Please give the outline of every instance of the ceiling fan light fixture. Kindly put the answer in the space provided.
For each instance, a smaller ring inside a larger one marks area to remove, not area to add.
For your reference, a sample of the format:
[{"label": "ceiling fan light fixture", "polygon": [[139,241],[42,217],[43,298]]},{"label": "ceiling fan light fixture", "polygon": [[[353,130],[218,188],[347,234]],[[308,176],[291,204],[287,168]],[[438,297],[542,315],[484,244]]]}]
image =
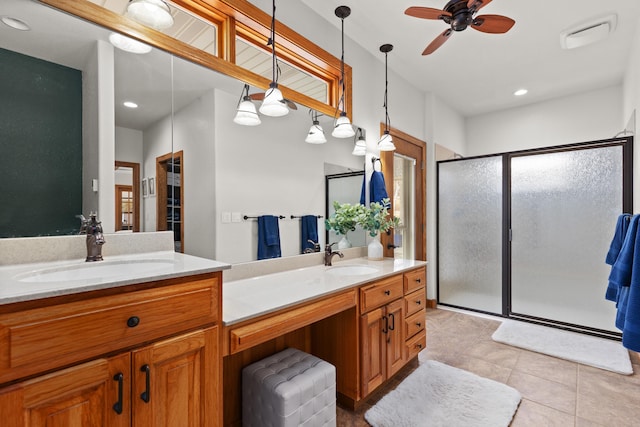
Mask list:
[{"label": "ceiling fan light fixture", "polygon": [[141,42],[129,37],[123,35],[119,33],[111,33],[109,36],[109,40],[112,45],[119,49],[130,53],[139,54],[145,54],[151,52],[152,48],[151,46]]},{"label": "ceiling fan light fixture", "polygon": [[166,2],[162,0],[130,0],[129,4],[127,5],[126,16],[142,24],[157,30],[163,30],[169,28],[175,23],[170,8]]},{"label": "ceiling fan light fixture", "polygon": [[259,109],[260,113],[272,117],[279,117],[287,115],[290,112],[283,98],[282,92],[278,89],[277,84],[272,83],[265,93],[265,96],[261,105]]},{"label": "ceiling fan light fixture", "polygon": [[336,138],[347,138],[355,136],[355,132],[351,123],[345,112],[342,112],[337,120],[336,120],[334,128],[332,132],[332,136]]}]

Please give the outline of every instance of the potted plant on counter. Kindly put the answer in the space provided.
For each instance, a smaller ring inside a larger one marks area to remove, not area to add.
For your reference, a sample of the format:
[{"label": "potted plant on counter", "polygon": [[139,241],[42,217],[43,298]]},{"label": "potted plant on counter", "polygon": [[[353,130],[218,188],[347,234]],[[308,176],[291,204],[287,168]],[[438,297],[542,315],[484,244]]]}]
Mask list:
[{"label": "potted plant on counter", "polygon": [[399,222],[399,218],[391,215],[389,212],[390,206],[390,198],[385,198],[379,203],[374,201],[367,207],[361,205],[360,212],[357,218],[357,222],[364,230],[368,231],[369,235],[373,238],[368,246],[368,258],[372,260],[383,260],[383,247],[380,241],[380,233],[389,231],[390,229],[398,226]]},{"label": "potted plant on counter", "polygon": [[347,237],[347,233],[356,229],[358,216],[361,214],[362,205],[358,204],[352,205],[348,203],[342,204],[334,200],[333,205],[335,212],[330,217],[325,220],[325,226],[327,230],[333,230],[338,234],[343,236],[341,240],[338,243],[338,249],[350,248],[352,246]]}]

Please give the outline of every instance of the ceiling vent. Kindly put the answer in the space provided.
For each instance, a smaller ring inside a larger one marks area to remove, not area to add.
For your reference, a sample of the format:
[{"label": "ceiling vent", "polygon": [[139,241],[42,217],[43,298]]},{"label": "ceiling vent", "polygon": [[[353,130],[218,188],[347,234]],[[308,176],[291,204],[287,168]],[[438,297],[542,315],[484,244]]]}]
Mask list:
[{"label": "ceiling vent", "polygon": [[615,30],[617,22],[617,17],[614,13],[605,17],[594,19],[564,31],[560,34],[561,45],[563,49],[572,49],[595,43],[604,39]]}]

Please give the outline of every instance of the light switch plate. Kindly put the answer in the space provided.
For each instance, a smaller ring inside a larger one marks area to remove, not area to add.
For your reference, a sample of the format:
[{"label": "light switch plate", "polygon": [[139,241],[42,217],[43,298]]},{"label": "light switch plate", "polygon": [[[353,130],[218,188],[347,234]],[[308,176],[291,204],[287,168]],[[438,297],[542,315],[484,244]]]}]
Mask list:
[{"label": "light switch plate", "polygon": [[240,212],[233,212],[232,215],[231,221],[235,223],[241,222],[241,216]]},{"label": "light switch plate", "polygon": [[221,222],[224,223],[230,223],[231,221],[231,213],[229,212],[222,212],[221,215]]}]

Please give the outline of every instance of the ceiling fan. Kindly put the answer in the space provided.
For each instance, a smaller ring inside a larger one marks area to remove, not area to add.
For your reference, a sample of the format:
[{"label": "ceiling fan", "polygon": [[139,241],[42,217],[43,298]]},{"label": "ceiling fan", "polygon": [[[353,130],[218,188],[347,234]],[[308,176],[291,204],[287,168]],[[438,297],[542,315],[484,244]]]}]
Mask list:
[{"label": "ceiling fan", "polygon": [[424,19],[441,20],[450,25],[450,27],[433,40],[425,49],[421,55],[427,55],[432,53],[440,47],[452,35],[453,31],[463,31],[469,26],[474,29],[483,32],[497,34],[505,33],[511,29],[515,23],[513,19],[500,15],[490,15],[490,14],[475,16],[478,11],[493,0],[450,0],[442,10],[428,7],[410,7],[405,10],[405,14],[411,16]]}]

